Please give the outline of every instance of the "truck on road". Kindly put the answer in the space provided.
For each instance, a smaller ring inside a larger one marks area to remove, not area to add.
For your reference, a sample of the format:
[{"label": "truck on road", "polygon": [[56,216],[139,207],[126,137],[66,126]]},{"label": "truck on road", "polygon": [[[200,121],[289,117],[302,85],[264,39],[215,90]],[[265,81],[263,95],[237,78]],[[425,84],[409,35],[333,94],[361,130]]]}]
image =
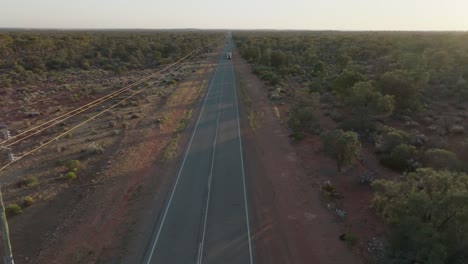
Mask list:
[{"label": "truck on road", "polygon": [[226,57],[226,59],[231,60],[232,58],[232,53],[231,52],[227,52]]}]

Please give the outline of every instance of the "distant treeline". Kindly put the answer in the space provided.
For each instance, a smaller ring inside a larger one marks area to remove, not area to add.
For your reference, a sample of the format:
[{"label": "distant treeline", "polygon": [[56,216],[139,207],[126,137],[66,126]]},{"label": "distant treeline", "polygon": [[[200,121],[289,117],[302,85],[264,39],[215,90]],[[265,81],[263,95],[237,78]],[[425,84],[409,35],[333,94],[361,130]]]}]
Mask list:
[{"label": "distant treeline", "polygon": [[297,76],[317,90],[327,90],[351,88],[355,82],[362,76],[367,80],[380,81],[385,74],[395,77],[422,92],[426,91],[440,95],[454,96],[464,100],[468,99],[468,33],[444,32],[439,33],[435,32],[235,32],[234,37],[243,57],[253,64],[257,74],[273,85],[285,80],[287,76]]},{"label": "distant treeline", "polygon": [[7,86],[25,81],[30,82],[36,79],[40,79],[44,72],[53,71],[61,71],[69,69],[81,69],[85,70],[98,69],[109,70],[124,74],[127,70],[153,67],[172,62],[192,51],[204,46],[222,35],[216,32],[162,31],[153,32],[149,31],[93,31],[89,32],[71,31],[58,32],[54,31],[27,31],[23,32],[0,32],[0,85]]}]

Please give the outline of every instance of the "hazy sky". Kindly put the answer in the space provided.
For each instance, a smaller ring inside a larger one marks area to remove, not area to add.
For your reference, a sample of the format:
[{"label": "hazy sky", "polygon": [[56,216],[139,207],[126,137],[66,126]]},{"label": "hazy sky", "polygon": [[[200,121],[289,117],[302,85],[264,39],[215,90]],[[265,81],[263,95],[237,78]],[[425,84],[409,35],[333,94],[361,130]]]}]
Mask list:
[{"label": "hazy sky", "polygon": [[227,28],[246,29],[257,28],[280,29],[385,30],[468,30],[468,0],[241,0],[233,1],[211,0],[54,0],[0,0],[0,27],[67,28]]}]

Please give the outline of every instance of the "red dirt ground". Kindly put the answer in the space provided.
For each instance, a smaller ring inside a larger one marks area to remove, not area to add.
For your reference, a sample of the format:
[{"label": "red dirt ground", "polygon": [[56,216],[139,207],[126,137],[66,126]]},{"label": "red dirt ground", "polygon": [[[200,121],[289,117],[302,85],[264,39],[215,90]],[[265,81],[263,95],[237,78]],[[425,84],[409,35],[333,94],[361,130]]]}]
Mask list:
[{"label": "red dirt ground", "polygon": [[[143,204],[147,205],[149,201],[161,200],[160,205],[165,197],[164,193],[168,186],[170,175],[164,171],[169,170],[174,162],[162,163],[157,162],[160,154],[171,138],[179,119],[193,102],[199,98],[201,93],[196,88],[203,86],[211,70],[211,64],[204,68],[198,78],[193,80],[193,84],[188,91],[176,99],[181,105],[172,105],[162,109],[169,121],[163,125],[161,129],[155,129],[149,134],[130,134],[123,139],[122,146],[130,146],[123,150],[119,150],[110,158],[103,176],[102,183],[91,184],[91,186],[79,186],[79,190],[71,191],[80,194],[73,197],[77,204],[66,217],[63,222],[50,237],[49,242],[42,246],[42,250],[36,258],[24,262],[35,263],[110,263],[121,262],[121,258],[129,251],[128,245],[132,243],[134,226],[139,223],[135,216],[144,214],[149,209],[139,206]],[[212,62],[212,55],[207,62]]]},{"label": "red dirt ground", "polygon": [[[326,210],[319,200],[320,188],[323,178],[316,174],[324,173],[323,169],[335,166],[331,161],[318,155],[308,156],[305,168],[297,147],[292,145],[288,137],[288,131],[276,118],[271,103],[266,94],[267,90],[263,83],[252,74],[249,66],[244,60],[235,60],[239,78],[245,78],[248,92],[254,103],[255,110],[263,113],[257,129],[250,128],[248,122],[243,117],[243,129],[247,175],[249,182],[250,204],[255,228],[253,234],[257,263],[263,264],[286,263],[296,264],[309,263],[360,263],[359,259],[346,244],[338,239],[341,234],[346,231],[343,225],[335,223],[331,213]],[[317,145],[315,141],[302,146]],[[241,58],[237,52],[235,58]]]}]

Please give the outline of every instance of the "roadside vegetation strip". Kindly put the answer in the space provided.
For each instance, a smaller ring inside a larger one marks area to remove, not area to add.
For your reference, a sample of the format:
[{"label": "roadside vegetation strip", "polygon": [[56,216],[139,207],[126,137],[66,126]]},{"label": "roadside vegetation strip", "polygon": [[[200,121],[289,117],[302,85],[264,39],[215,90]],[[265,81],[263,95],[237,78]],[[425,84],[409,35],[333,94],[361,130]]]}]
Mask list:
[{"label": "roadside vegetation strip", "polygon": [[177,150],[178,143],[180,138],[180,133],[174,133],[170,140],[166,145],[163,151],[161,156],[160,161],[164,163],[165,162],[173,158],[174,157]]},{"label": "roadside vegetation strip", "polygon": [[161,162],[165,162],[173,158],[176,154],[179,141],[181,133],[184,131],[191,117],[192,111],[192,109],[188,109],[190,110],[185,110],[182,116],[177,122],[177,126],[170,140],[166,145],[161,156]]},{"label": "roadside vegetation strip", "polygon": [[[186,128],[192,116],[193,107],[197,104],[197,100],[195,99],[192,104],[190,109],[185,110],[181,118],[177,121],[177,125],[174,133],[170,141],[166,145],[161,156],[160,162],[165,162],[169,160],[174,157],[179,143],[180,135]],[[203,89],[205,81],[196,89],[195,97],[197,98]]]},{"label": "roadside vegetation strip", "polygon": [[[165,71],[170,69],[175,66],[176,68],[180,64],[189,59],[193,56],[198,54],[201,51],[217,43],[213,42],[203,47],[198,50],[193,51],[185,56],[179,60],[169,65],[162,69],[157,72],[143,78],[134,83],[120,89],[80,107],[54,118],[44,123],[28,129],[0,143],[0,146],[4,147],[8,147],[13,145],[21,141],[31,137],[41,132],[66,120],[83,112],[99,105],[104,102],[113,98],[127,91],[136,86],[145,82],[159,74],[163,73]],[[7,143],[19,137],[21,138],[9,143]],[[31,134],[21,137],[21,136],[31,132]],[[166,75],[172,72],[174,72],[170,70]],[[161,81],[162,77],[157,80]]]},{"label": "roadside vegetation strip", "polygon": [[256,112],[254,108],[253,102],[247,90],[247,86],[243,77],[239,75],[239,85],[241,93],[241,97],[244,107],[246,111],[249,125],[254,131],[257,127],[258,119],[260,117],[260,113]]},{"label": "roadside vegetation strip", "polygon": [[[309,152],[302,148],[296,149],[307,160],[321,160],[327,156],[337,163],[330,167],[325,163],[317,164],[320,172],[338,168],[353,176],[352,180],[341,177],[334,179],[338,184],[325,183],[322,189],[328,209],[342,219],[348,214],[339,206],[346,205],[355,222],[375,218],[369,225],[386,226],[385,244],[377,231],[367,232],[355,227],[340,238],[360,248],[361,253],[369,254],[368,242],[384,245],[370,252],[381,259],[371,260],[375,263],[410,261],[424,263],[436,260],[440,263],[468,263],[468,255],[460,253],[461,246],[468,243],[468,230],[461,219],[466,218],[466,204],[453,197],[447,182],[459,187],[456,197],[467,196],[466,182],[468,169],[468,140],[466,136],[466,121],[468,117],[468,56],[467,35],[451,32],[432,33],[386,32],[359,33],[347,32],[303,32],[299,33],[287,32],[237,32],[234,37],[242,57],[252,65],[252,72],[265,82],[271,100],[286,105],[289,109],[285,118],[291,132],[290,137],[298,141],[309,138],[301,144],[313,144],[321,139],[321,151]],[[373,212],[365,210],[372,203],[386,222],[381,222]],[[413,205],[414,197],[419,201],[426,200],[428,210]],[[354,181],[375,189],[352,186],[341,187]],[[316,177],[326,180],[328,173],[318,172]],[[366,197],[367,201],[363,205],[361,197]],[[345,202],[341,202],[342,197],[348,197]],[[443,198],[434,198],[436,193]],[[440,202],[431,206],[432,201]],[[423,246],[421,240],[428,241]]]}]

